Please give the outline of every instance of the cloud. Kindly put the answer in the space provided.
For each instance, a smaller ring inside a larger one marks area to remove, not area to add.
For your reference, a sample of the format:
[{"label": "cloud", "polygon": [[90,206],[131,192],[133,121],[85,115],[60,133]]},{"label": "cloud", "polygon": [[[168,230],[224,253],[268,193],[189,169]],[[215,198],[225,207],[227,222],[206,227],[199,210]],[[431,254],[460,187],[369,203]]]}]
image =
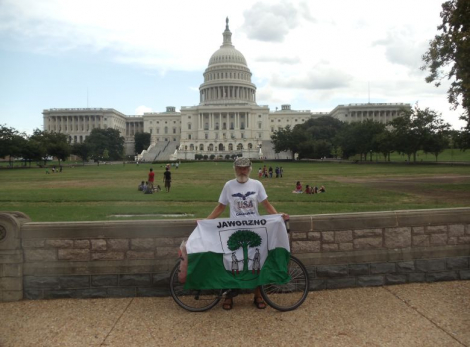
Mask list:
[{"label": "cloud", "polygon": [[260,56],[254,59],[256,62],[275,63],[294,65],[300,63],[301,61],[299,57],[289,57],[283,56],[285,57],[277,56]]},{"label": "cloud", "polygon": [[302,76],[287,77],[278,75],[274,75],[271,81],[271,85],[278,87],[299,89],[318,90],[327,90],[348,87],[353,77],[346,73],[336,69],[330,68],[322,68],[318,67]]},{"label": "cloud", "polygon": [[145,113],[153,112],[151,111],[153,110],[149,107],[142,105],[140,106],[138,106],[135,110],[135,114],[138,115],[143,115]]},{"label": "cloud", "polygon": [[393,29],[387,33],[387,37],[383,39],[373,42],[372,46],[384,46],[385,50],[385,55],[388,61],[392,63],[404,66],[419,73],[419,68],[423,63],[421,58],[427,49],[428,43],[424,40],[417,40],[412,29],[408,27],[404,27],[397,30]]},{"label": "cloud", "polygon": [[250,39],[269,42],[283,42],[285,37],[289,32],[291,30],[299,26],[301,14],[292,3],[281,1],[283,2],[273,5],[260,2],[255,3],[252,7],[243,13],[245,21],[243,26],[245,31]]}]

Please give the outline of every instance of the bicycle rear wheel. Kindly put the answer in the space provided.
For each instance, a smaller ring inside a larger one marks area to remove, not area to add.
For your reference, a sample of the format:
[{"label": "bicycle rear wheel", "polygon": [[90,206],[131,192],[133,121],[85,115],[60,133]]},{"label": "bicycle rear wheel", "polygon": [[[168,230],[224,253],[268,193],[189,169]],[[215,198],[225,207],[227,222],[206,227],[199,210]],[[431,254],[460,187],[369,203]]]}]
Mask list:
[{"label": "bicycle rear wheel", "polygon": [[178,305],[187,310],[193,312],[202,312],[210,309],[216,305],[220,300],[222,296],[222,290],[190,290],[184,289],[184,283],[179,283],[178,276],[181,260],[178,260],[170,275],[170,291],[173,298]]},{"label": "bicycle rear wheel", "polygon": [[281,285],[275,284],[268,284],[261,286],[261,295],[268,305],[280,311],[290,311],[295,309],[301,305],[305,300],[308,294],[309,288],[309,280],[307,270],[300,260],[293,256],[291,256],[288,266],[288,272],[291,278],[289,282]]}]

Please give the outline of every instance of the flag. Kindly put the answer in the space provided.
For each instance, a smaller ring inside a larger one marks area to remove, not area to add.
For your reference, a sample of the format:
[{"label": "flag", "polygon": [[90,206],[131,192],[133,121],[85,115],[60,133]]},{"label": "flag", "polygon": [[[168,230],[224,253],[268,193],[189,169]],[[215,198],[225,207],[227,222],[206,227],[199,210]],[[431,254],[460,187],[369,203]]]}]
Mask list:
[{"label": "flag", "polygon": [[270,283],[283,284],[290,280],[287,269],[290,256],[290,250],[286,227],[282,215],[268,215],[250,218],[236,219],[219,219],[198,221],[198,225],[189,238],[186,245],[188,256],[188,272],[185,285],[185,289],[251,289],[261,285]]}]

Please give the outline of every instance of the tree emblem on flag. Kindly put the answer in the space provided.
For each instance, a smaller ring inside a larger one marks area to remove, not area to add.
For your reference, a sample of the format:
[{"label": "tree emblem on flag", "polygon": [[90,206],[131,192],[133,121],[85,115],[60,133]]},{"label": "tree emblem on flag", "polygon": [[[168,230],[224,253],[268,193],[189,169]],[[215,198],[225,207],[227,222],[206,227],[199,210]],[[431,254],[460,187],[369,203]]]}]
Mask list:
[{"label": "tree emblem on flag", "polygon": [[[244,249],[243,250],[243,263],[244,261],[243,271],[245,274],[248,270],[248,263],[249,259],[248,254],[248,248],[252,248],[260,246],[262,242],[262,238],[256,233],[252,231],[248,230],[238,230],[232,234],[229,238],[227,242],[228,249],[233,252],[240,248]],[[238,269],[238,262],[237,264],[237,271]],[[233,271],[233,264],[232,269]]]}]

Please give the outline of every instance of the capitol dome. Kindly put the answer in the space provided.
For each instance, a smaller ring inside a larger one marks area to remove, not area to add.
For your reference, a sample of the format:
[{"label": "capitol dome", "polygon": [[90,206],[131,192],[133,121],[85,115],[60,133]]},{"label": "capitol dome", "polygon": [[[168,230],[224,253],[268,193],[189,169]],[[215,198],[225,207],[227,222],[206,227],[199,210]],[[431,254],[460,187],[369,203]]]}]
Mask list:
[{"label": "capitol dome", "polygon": [[242,104],[256,104],[256,87],[251,81],[251,72],[247,65],[244,55],[233,46],[231,39],[232,34],[229,28],[227,17],[225,30],[223,33],[223,43],[217,51],[212,54],[207,68],[204,73],[204,82],[200,87],[200,104],[206,105],[215,104],[231,104],[235,103]]}]

